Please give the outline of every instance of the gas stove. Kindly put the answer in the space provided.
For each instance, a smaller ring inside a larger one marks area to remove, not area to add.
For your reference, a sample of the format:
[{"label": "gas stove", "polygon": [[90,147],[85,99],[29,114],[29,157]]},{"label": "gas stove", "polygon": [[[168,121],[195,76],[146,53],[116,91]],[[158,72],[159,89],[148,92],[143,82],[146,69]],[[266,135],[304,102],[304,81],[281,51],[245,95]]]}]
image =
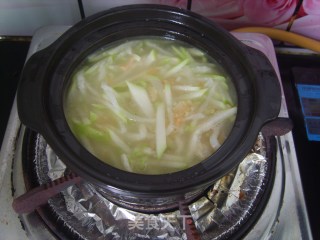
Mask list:
[{"label": "gas stove", "polygon": [[[268,199],[261,210],[261,214],[253,222],[251,228],[241,235],[246,239],[312,239],[302,190],[300,177],[292,134],[290,133],[276,138],[277,146],[274,177]],[[24,171],[22,161],[23,147],[26,129],[20,123],[17,112],[16,100],[13,105],[3,144],[1,149],[0,188],[1,186],[0,205],[2,210],[0,214],[0,229],[3,239],[42,239],[71,238],[69,236],[57,234],[60,230],[61,225],[51,226],[53,224],[43,221],[41,214],[41,210],[19,216],[14,212],[11,206],[14,197],[18,196],[24,193],[27,189],[24,177]],[[234,33],[234,36],[247,45],[257,49],[264,53],[268,58],[274,67],[280,80],[280,76],[272,42],[269,38],[261,34],[245,33]],[[67,30],[68,26],[53,26],[43,28],[37,31],[32,40],[28,55],[29,56],[47,46],[60,36],[63,32]],[[183,227],[178,235],[173,234],[171,238],[166,235],[159,235],[155,238],[156,234],[152,233],[157,229],[149,229],[148,233],[141,234],[132,239],[186,239]],[[113,238],[104,230],[100,236],[95,235],[94,238],[103,239],[123,239],[120,235],[113,234]],[[283,92],[282,93],[282,103],[280,117],[288,117],[287,109]],[[126,217],[128,219],[127,226],[128,230],[139,227],[136,221],[132,221],[130,226],[130,219],[133,219],[131,215]],[[195,222],[198,230],[203,231],[203,225],[200,220]],[[115,219],[120,217],[116,212],[120,210],[112,205],[114,212],[112,212]],[[197,213],[193,212],[192,206],[197,204],[189,205],[192,216],[195,220]],[[115,233],[118,230],[109,228],[107,231]],[[98,223],[100,222],[96,220],[95,227],[99,229]],[[133,212],[125,211],[121,213],[129,214]],[[136,219],[142,215],[135,215]],[[44,150],[50,152],[50,148]],[[87,215],[93,214],[87,211]],[[111,207],[112,202],[107,206]],[[43,141],[38,137],[38,141]],[[58,176],[51,176],[54,178]],[[248,215],[255,215],[251,213]]]}]

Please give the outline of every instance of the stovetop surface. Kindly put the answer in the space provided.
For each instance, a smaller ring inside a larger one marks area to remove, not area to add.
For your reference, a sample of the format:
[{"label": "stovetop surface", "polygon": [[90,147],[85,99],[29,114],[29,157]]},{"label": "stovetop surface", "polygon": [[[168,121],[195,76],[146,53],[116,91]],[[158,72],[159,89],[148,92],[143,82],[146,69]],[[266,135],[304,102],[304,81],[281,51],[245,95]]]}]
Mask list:
[{"label": "stovetop surface", "polygon": [[3,139],[12,105],[19,79],[20,74],[26,58],[30,43],[31,38],[23,38],[19,40],[16,37],[12,38],[3,39],[2,40],[0,36],[0,69],[1,89],[0,100],[1,104],[0,113],[0,146]]},{"label": "stovetop surface", "polygon": [[[302,115],[297,97],[297,94],[292,79],[292,67],[296,66],[311,67],[320,67],[320,57],[318,56],[283,54],[277,54],[277,59],[280,67],[280,71],[284,88],[284,92],[286,96],[289,114],[295,125],[293,132],[301,176],[311,227],[313,231],[313,235],[315,239],[320,239],[319,232],[317,228],[320,224],[319,220],[320,210],[317,206],[319,200],[314,192],[316,188],[315,183],[320,182],[318,171],[320,170],[319,161],[313,156],[317,156],[316,148],[320,146],[318,142],[312,142],[308,141],[305,133]],[[6,122],[8,118],[13,100],[14,94],[17,84],[23,61],[25,60],[27,51],[29,46],[28,41],[21,41],[7,40],[5,41],[0,41],[0,50],[3,46],[7,51],[1,51],[1,55],[0,62],[2,67],[0,72],[3,86],[1,87],[2,91],[1,96],[7,96],[2,100],[2,105],[7,107],[1,107],[1,121]],[[2,124],[1,133],[1,142],[5,129],[5,124]],[[0,219],[2,223],[6,224],[5,219]],[[3,95],[5,94],[11,93],[8,95]]]},{"label": "stovetop surface", "polygon": [[[320,162],[318,156],[319,156],[320,142],[313,141],[309,141],[307,135],[297,91],[294,80],[294,77],[292,69],[296,67],[310,68],[314,69],[315,68],[320,70],[320,55],[298,55],[279,53],[277,55],[277,59],[281,75],[284,92],[286,99],[289,116],[294,123],[294,127],[292,131],[297,155],[302,184],[312,232],[314,239],[320,239],[320,230],[319,232],[320,220],[319,195],[315,192],[320,181]],[[320,86],[320,80],[318,77],[316,85]]]}]

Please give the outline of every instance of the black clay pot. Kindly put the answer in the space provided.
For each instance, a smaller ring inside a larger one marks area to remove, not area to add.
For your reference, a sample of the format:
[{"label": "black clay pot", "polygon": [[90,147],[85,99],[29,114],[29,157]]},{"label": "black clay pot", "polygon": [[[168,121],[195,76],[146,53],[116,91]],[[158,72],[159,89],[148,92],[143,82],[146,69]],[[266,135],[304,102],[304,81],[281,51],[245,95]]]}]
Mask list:
[{"label": "black clay pot", "polygon": [[[148,199],[151,204],[158,201],[160,196],[168,202],[194,195],[189,193],[195,193],[201,191],[234,168],[246,155],[253,145],[262,126],[278,116],[281,102],[280,88],[277,77],[271,64],[262,53],[244,45],[228,33],[204,17],[182,9],[158,5],[131,5],[116,8],[94,15],[80,22],[71,28],[49,47],[33,55],[26,63],[18,90],[18,112],[22,123],[43,135],[51,147],[70,169],[78,174],[83,178],[102,187],[106,192],[116,198],[128,199],[134,201],[133,199]],[[79,143],[70,130],[65,118],[63,106],[64,94],[72,73],[81,61],[92,52],[115,41],[135,36],[157,36],[184,41],[206,52],[219,62],[231,76],[237,91],[238,101],[238,110],[234,126],[229,136],[216,153],[191,168],[175,173],[159,175],[145,175],[126,172],[107,165],[92,155]]]}]

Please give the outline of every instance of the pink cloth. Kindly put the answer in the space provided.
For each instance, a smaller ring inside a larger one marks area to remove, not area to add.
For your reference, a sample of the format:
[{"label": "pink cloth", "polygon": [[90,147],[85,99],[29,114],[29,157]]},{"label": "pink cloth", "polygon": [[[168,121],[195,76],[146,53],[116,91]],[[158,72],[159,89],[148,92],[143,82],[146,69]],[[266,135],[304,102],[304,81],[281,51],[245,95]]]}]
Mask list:
[{"label": "pink cloth", "polygon": [[268,26],[274,26],[280,24],[289,20],[293,14],[295,9],[297,5],[297,0],[258,0],[260,1],[254,0],[244,0],[243,4],[244,16],[250,21],[254,23],[267,25]]},{"label": "pink cloth", "polygon": [[[285,30],[297,6],[298,0],[193,0],[192,5],[192,11],[198,13],[211,19],[227,29],[230,30],[242,27],[255,26],[261,26],[274,27]],[[316,39],[320,40],[320,0],[303,0],[302,6],[299,12],[299,18],[296,19],[292,27],[292,31]],[[159,0],[159,3],[176,6],[182,8],[186,8],[187,4],[187,0]]]},{"label": "pink cloth", "polygon": [[[304,0],[302,4],[302,8],[304,12],[308,15],[320,15],[320,0]],[[320,26],[320,23],[318,23],[319,24]]]}]

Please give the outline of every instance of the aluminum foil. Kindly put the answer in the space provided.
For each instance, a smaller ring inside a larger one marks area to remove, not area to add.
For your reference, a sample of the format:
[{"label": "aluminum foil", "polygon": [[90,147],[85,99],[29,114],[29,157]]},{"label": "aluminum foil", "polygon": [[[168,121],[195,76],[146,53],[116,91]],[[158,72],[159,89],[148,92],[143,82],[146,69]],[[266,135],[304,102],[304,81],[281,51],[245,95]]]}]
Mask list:
[{"label": "aluminum foil", "polygon": [[[65,190],[59,195],[49,200],[49,204],[58,219],[63,221],[66,227],[81,239],[167,239],[171,240],[186,239],[184,221],[187,216],[181,214],[177,211],[161,214],[144,214],[125,209],[114,204],[100,194],[99,187],[86,181]],[[225,239],[241,227],[254,211],[260,196],[263,191],[269,165],[266,158],[265,143],[260,133],[252,150],[238,167],[215,183],[201,199],[189,205],[190,212],[202,239]],[[67,174],[68,170],[62,161],[58,158],[50,147],[39,134],[36,141],[35,165],[39,183],[43,184]]]}]

